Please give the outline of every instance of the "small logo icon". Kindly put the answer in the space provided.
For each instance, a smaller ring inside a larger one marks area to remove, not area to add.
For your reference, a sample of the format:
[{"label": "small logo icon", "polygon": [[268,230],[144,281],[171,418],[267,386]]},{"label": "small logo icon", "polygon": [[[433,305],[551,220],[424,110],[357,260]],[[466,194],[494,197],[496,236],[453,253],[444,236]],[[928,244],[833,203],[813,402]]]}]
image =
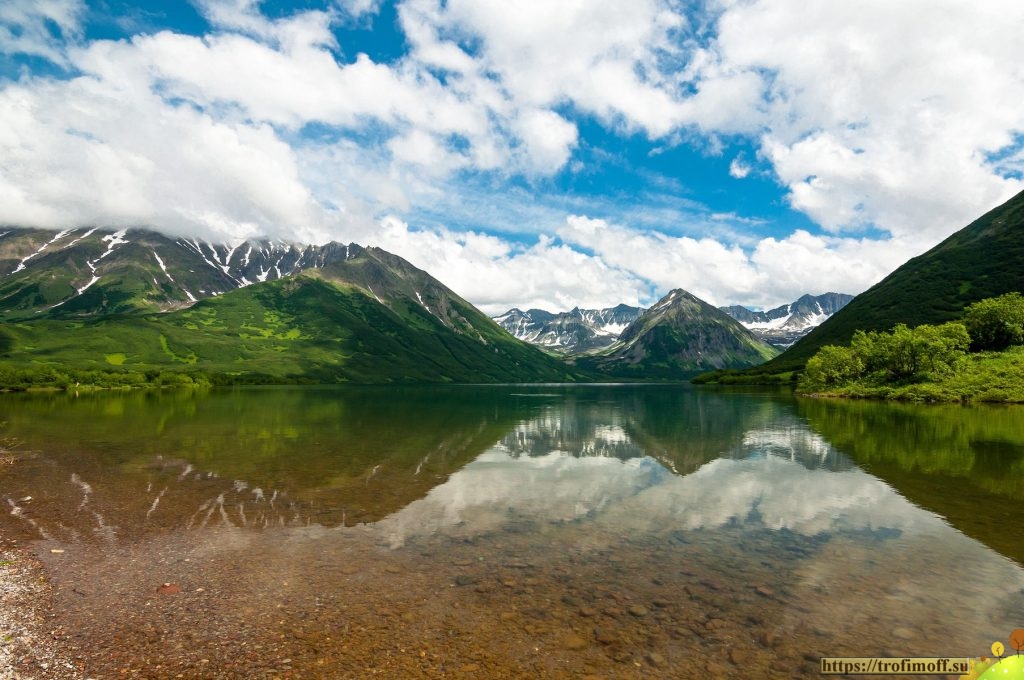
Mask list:
[{"label": "small logo icon", "polygon": [[971,670],[968,674],[960,676],[960,680],[993,680],[997,678],[1004,680],[1024,680],[1024,659],[1021,655],[1021,651],[1024,651],[1024,628],[1014,629],[1009,638],[1009,644],[1017,653],[1003,657],[1006,648],[1001,640],[993,642],[990,649],[995,658],[989,659],[983,655],[972,661]]}]

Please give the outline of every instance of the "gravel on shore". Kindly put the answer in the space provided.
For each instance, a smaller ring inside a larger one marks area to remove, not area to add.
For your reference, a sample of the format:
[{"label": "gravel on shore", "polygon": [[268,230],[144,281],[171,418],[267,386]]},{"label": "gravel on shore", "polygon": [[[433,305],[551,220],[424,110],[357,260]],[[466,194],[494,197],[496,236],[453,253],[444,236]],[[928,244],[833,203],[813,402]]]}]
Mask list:
[{"label": "gravel on shore", "polygon": [[54,641],[48,624],[52,621],[51,604],[51,588],[45,577],[42,565],[32,554],[10,541],[0,540],[0,680],[24,680],[75,679],[83,677],[72,661],[62,655]]}]

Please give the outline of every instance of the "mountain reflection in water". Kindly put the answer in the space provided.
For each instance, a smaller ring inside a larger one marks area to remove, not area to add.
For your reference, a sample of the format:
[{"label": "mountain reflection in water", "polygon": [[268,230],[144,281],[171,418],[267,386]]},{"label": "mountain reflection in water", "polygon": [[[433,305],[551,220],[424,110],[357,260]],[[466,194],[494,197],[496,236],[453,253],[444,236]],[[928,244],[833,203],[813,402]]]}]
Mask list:
[{"label": "mountain reflection in water", "polygon": [[[814,656],[977,656],[1020,623],[1024,586],[1015,537],[993,542],[973,524],[960,531],[955,499],[920,499],[922,478],[955,496],[945,479],[971,477],[996,500],[1017,498],[1017,419],[990,415],[877,410],[798,401],[784,394],[701,390],[681,387],[548,387],[272,389],[150,394],[0,396],[17,462],[0,470],[0,499],[11,509],[0,522],[4,535],[35,541],[53,582],[60,625],[97,644],[78,647],[88,671],[98,676],[119,672],[125,663],[154,677],[295,673],[302,677],[360,677],[373,672],[391,674],[577,677],[583,675],[702,677],[743,671],[758,677],[818,677]],[[955,429],[959,437],[935,458],[898,448],[941,439],[928,428]],[[154,585],[181,583],[180,598],[153,598]],[[977,504],[973,522],[999,518],[1000,509]],[[1010,480],[1001,486],[991,470],[1006,468]]]}]

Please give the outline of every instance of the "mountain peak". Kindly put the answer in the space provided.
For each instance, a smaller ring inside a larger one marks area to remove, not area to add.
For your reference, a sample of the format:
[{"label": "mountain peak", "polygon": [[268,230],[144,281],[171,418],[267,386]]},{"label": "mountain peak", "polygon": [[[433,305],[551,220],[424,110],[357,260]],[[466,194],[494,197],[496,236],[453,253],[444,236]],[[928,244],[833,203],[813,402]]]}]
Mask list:
[{"label": "mountain peak", "polygon": [[[269,241],[212,244],[196,239],[175,239],[143,230],[72,229],[61,232],[10,229],[0,234],[0,319],[18,319],[4,335],[6,363],[17,366],[81,369],[82,356],[88,356],[88,369],[104,368],[104,356],[113,371],[141,372],[171,370],[205,373],[226,380],[356,382],[507,382],[574,379],[575,375],[565,364],[506,335],[482,313],[424,271],[382,249],[335,243],[301,247]],[[68,317],[98,319],[100,323],[68,323]]]},{"label": "mountain peak", "polygon": [[[394,275],[409,280],[425,280],[428,275],[399,257],[378,248],[333,242],[323,245],[301,245],[278,240],[252,239],[219,244],[197,238],[171,237],[141,228],[116,230],[85,227],[56,232],[33,229],[6,229],[0,236],[0,315],[13,319],[23,318],[85,316],[114,313],[163,312],[187,307],[201,300],[257,283],[280,279],[306,271],[321,271],[328,277],[333,269],[344,268],[369,289],[375,287],[378,298]],[[362,274],[355,275],[361,262]]]},{"label": "mountain peak", "polygon": [[608,351],[581,364],[622,377],[637,376],[681,379],[700,372],[720,368],[741,368],[759,364],[775,355],[776,350],[759,340],[727,314],[681,288],[671,291],[625,329],[616,344]]}]

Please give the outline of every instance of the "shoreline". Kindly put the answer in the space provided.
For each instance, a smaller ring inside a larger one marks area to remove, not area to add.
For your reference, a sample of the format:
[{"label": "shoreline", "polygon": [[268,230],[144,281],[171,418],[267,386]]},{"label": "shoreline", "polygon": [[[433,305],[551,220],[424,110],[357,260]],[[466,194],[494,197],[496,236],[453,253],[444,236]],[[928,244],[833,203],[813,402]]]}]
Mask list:
[{"label": "shoreline", "polygon": [[48,623],[52,618],[52,588],[45,574],[43,565],[31,551],[12,540],[1,540],[0,545],[0,680],[23,680],[76,679],[84,677],[73,662],[62,653],[59,644],[60,631],[50,631]]},{"label": "shoreline", "polygon": [[858,401],[868,401],[884,403],[951,405],[971,406],[982,405],[1023,405],[1024,401],[1018,398],[979,398],[975,396],[931,394],[921,394],[909,392],[884,394],[879,392],[886,388],[877,388],[878,392],[872,391],[850,391],[842,389],[834,391],[821,391],[805,392],[795,391],[794,395],[801,398]]}]

